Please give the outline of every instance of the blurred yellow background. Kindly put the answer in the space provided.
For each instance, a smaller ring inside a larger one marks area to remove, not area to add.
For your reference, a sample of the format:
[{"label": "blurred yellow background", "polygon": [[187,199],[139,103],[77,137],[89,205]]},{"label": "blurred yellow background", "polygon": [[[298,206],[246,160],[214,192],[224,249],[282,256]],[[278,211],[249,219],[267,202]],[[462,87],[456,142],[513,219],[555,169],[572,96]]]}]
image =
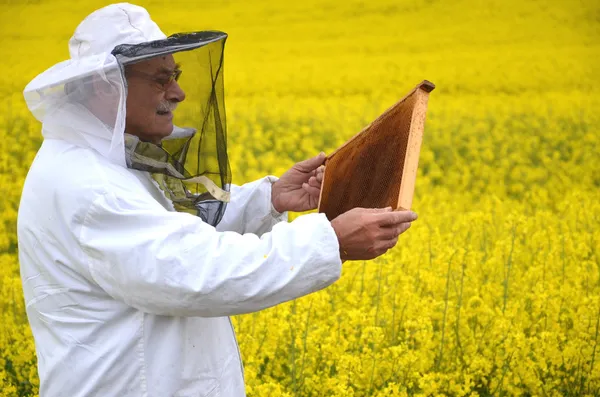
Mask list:
[{"label": "blurred yellow background", "polygon": [[[600,114],[600,61],[600,5],[599,1],[477,0],[409,0],[276,2],[252,1],[140,1],[165,33],[210,29],[228,32],[225,56],[225,89],[231,164],[235,183],[243,183],[268,174],[279,175],[295,162],[336,148],[425,78],[437,84],[430,98],[413,205],[420,217],[392,251],[376,261],[345,263],[342,279],[326,290],[266,311],[234,318],[245,365],[248,396],[381,396],[600,395],[599,331],[600,309]],[[28,81],[53,64],[68,58],[68,39],[84,16],[110,2],[20,1],[0,1],[0,25],[2,57],[0,131],[0,367],[0,396],[36,395],[38,386],[34,346],[26,319],[17,261],[16,218],[22,182],[41,140],[40,125],[29,113],[20,94]]]}]

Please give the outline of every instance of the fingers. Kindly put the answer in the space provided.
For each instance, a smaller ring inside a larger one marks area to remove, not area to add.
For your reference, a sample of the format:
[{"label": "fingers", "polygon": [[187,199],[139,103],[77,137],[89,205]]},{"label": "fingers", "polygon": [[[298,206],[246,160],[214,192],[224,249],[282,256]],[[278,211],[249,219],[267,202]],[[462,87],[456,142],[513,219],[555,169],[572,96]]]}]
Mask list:
[{"label": "fingers", "polygon": [[319,197],[320,195],[320,188],[314,187],[310,185],[307,183],[303,183],[302,187],[303,187],[304,190],[312,196],[315,197]]},{"label": "fingers", "polygon": [[323,151],[316,156],[312,158],[302,161],[296,164],[297,169],[304,172],[311,172],[315,170],[325,162],[326,156]]},{"label": "fingers", "polygon": [[315,176],[318,182],[322,182],[324,174],[325,168],[325,166],[323,165],[321,165],[311,173],[314,178]]},{"label": "fingers", "polygon": [[310,195],[318,197],[320,195],[321,185],[320,181],[317,180],[317,177],[313,176],[309,178],[308,183],[303,183],[303,187],[305,191],[307,191]]},{"label": "fingers", "polygon": [[317,177],[313,177],[315,176],[311,177],[310,176],[308,183],[309,185],[316,188],[320,188],[321,187],[321,183],[322,182],[318,181]]},{"label": "fingers", "polygon": [[360,208],[356,207],[340,215],[331,221],[339,241],[340,247],[344,249],[345,258],[350,260],[363,259],[372,259],[385,253],[397,244],[399,236],[411,227],[411,222],[418,218],[413,211],[394,211],[391,207],[383,208]]},{"label": "fingers", "polygon": [[397,237],[384,241],[381,242],[381,249],[384,250],[384,254],[387,250],[394,248],[398,242],[398,237]]},{"label": "fingers", "polygon": [[393,248],[397,244],[398,240],[398,237],[396,237],[391,239],[378,241],[369,251],[371,254],[371,258],[375,259],[373,258],[380,256],[384,254],[389,250]]},{"label": "fingers", "polygon": [[402,223],[399,227],[395,228],[389,228],[387,231],[389,234],[391,229],[394,232],[386,238],[383,235],[381,239],[377,244],[376,249],[377,254],[381,255],[385,253],[389,250],[395,247],[399,239],[399,235],[403,233],[411,227],[411,223],[407,222],[406,223]]},{"label": "fingers", "polygon": [[392,207],[388,207],[384,208],[356,208],[354,209],[362,212],[375,213],[383,213],[390,212],[392,211]]},{"label": "fingers", "polygon": [[410,222],[405,222],[398,225],[392,227],[388,227],[382,228],[379,236],[381,240],[390,240],[396,238],[410,228],[411,224]]},{"label": "fingers", "polygon": [[411,223],[409,222],[404,222],[406,223],[402,223],[399,228],[399,235],[405,232],[411,227]]},{"label": "fingers", "polygon": [[377,215],[378,219],[377,219],[379,226],[383,227],[392,226],[398,225],[402,223],[415,221],[417,218],[417,214],[411,211],[393,211],[389,212],[385,212]]}]

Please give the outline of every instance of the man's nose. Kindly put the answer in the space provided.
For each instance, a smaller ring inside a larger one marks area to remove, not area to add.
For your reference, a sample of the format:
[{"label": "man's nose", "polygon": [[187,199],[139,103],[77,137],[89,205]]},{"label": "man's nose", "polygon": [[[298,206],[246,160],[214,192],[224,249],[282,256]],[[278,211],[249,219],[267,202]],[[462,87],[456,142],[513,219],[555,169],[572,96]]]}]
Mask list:
[{"label": "man's nose", "polygon": [[186,96],[185,93],[180,86],[177,81],[173,81],[169,88],[167,90],[165,99],[172,101],[181,102],[185,99]]}]

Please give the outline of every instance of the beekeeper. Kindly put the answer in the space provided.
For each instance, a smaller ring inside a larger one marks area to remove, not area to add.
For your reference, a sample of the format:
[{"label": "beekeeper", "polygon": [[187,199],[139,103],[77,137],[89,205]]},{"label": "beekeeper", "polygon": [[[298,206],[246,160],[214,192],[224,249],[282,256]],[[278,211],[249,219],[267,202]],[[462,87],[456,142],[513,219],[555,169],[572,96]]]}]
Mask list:
[{"label": "beekeeper", "polygon": [[374,259],[396,244],[399,235],[416,219],[415,213],[377,209],[353,209],[330,222],[323,214],[312,213],[287,223],[287,211],[304,211],[316,208],[322,177],[323,154],[296,164],[280,178],[270,176],[242,186],[232,185],[228,158],[223,86],[223,53],[226,34],[215,30],[165,36],[143,8],[124,3],[111,5],[91,13],[76,29],[69,43],[70,59],[54,66],[32,79],[23,92],[30,110],[41,123],[44,140],[25,181],[18,217],[19,258],[28,318],[35,338],[40,382],[40,396],[235,396],[244,396],[243,367],[229,316],[261,310],[325,288],[340,277],[343,260]]}]

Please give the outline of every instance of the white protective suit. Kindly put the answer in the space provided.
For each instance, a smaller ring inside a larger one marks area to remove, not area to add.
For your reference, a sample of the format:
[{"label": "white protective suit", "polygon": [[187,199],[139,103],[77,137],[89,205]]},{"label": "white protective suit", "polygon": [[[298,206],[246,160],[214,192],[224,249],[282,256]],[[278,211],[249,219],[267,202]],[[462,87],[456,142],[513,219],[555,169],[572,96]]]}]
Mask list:
[{"label": "white protective suit", "polygon": [[[127,168],[123,157],[124,97],[119,98],[121,109],[114,126],[108,126],[82,107],[61,102],[52,109],[40,105],[43,91],[62,75],[73,78],[90,70],[114,69],[115,59],[110,53],[116,44],[145,42],[165,37],[142,8],[120,3],[98,11],[79,26],[70,42],[71,59],[51,68],[30,82],[24,93],[33,114],[43,123],[44,141],[32,165],[24,185],[18,220],[19,256],[28,318],[33,332],[37,352],[41,397],[245,396],[242,362],[229,316],[261,310],[321,289],[339,279],[341,270],[338,240],[324,214],[305,215],[288,224],[286,214],[278,214],[271,205],[271,186],[274,176],[231,188],[231,202],[216,229],[193,215],[176,211],[148,173]],[[107,17],[112,23],[91,23]]]}]

